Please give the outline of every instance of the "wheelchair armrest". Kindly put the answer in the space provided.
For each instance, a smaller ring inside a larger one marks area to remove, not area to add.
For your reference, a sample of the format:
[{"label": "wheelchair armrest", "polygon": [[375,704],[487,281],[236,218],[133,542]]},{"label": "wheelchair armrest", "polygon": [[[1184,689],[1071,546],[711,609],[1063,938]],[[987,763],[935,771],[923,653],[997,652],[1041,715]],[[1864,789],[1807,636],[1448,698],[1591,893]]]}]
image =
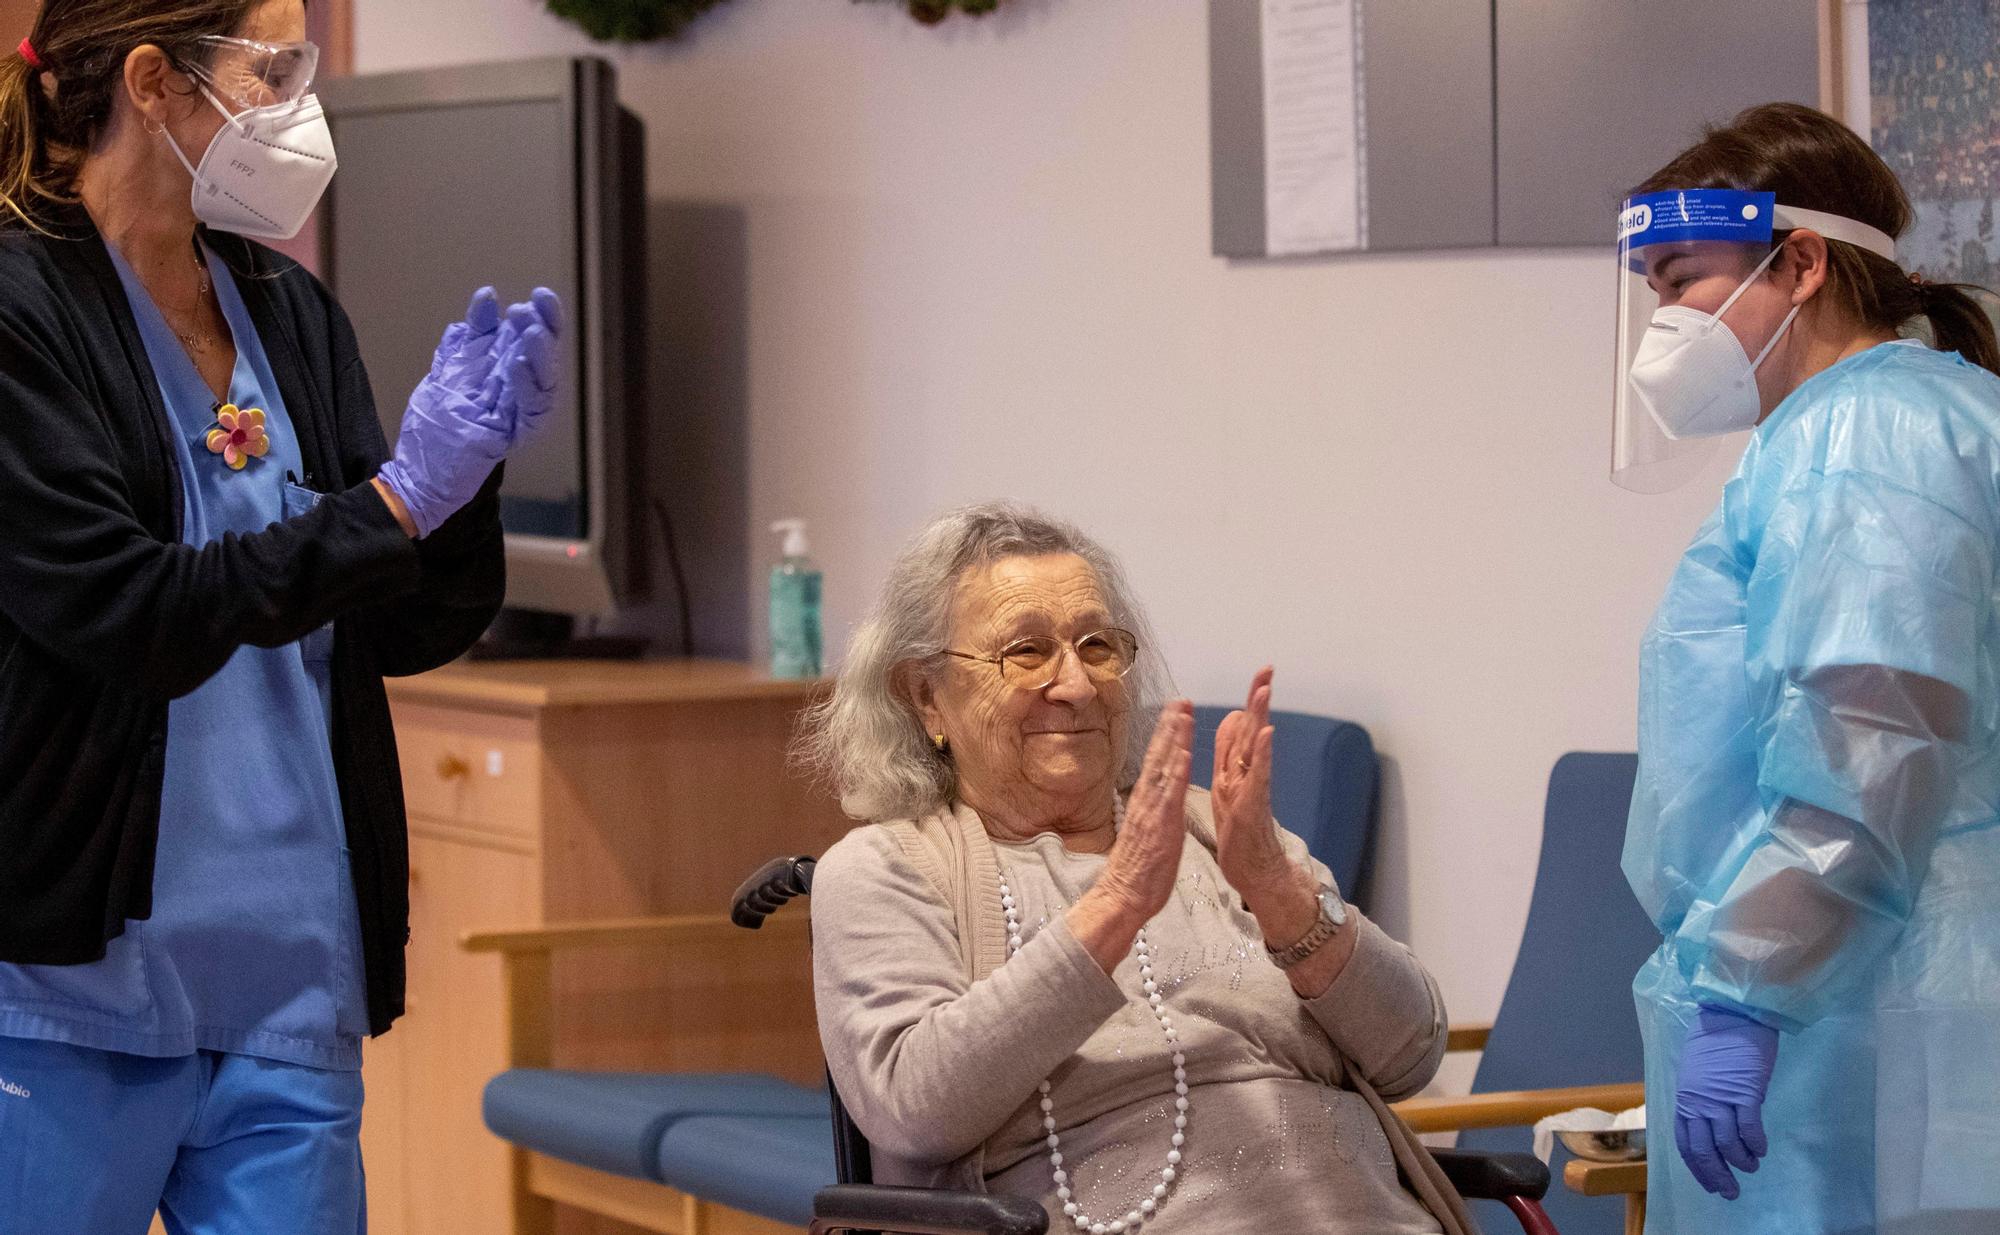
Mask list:
[{"label": "wheelchair armrest", "polygon": [[1629,1083],[1540,1090],[1478,1093],[1457,1097],[1414,1097],[1390,1105],[1418,1133],[1483,1128],[1531,1125],[1546,1116],[1588,1106],[1615,1112],[1645,1103],[1643,1083]]},{"label": "wheelchair armrest", "polygon": [[819,1191],[815,1197],[812,1233],[822,1235],[845,1231],[878,1231],[895,1235],[1046,1235],[1049,1216],[1039,1203],[1026,1198],[978,1194],[950,1190],[839,1183]]},{"label": "wheelchair armrest", "polygon": [[[547,955],[585,948],[616,947],[725,946],[755,942],[757,937],[746,934],[726,916],[705,914],[613,919],[545,924],[539,927],[465,932],[460,938],[460,948],[473,953],[497,952],[505,956]],[[803,917],[773,921],[765,925],[771,934],[807,935],[810,923]]]},{"label": "wheelchair armrest", "polygon": [[1546,1194],[1551,1178],[1549,1168],[1532,1154],[1445,1149],[1435,1149],[1431,1153],[1459,1194],[1468,1199],[1501,1200],[1511,1196],[1539,1200]]}]

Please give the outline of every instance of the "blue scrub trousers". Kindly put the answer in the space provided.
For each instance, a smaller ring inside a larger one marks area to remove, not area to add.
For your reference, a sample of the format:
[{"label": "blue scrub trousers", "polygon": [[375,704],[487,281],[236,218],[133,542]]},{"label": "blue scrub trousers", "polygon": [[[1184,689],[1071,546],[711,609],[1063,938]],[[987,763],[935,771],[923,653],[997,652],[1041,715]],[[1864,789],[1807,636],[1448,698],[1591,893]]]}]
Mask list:
[{"label": "blue scrub trousers", "polygon": [[359,1072],[321,1070],[248,1056],[205,1051],[174,1058],[153,1058],[30,1039],[0,1039],[0,1235],[145,1235],[157,1207],[171,1235],[366,1235],[366,1220],[359,1134],[363,1089]]}]

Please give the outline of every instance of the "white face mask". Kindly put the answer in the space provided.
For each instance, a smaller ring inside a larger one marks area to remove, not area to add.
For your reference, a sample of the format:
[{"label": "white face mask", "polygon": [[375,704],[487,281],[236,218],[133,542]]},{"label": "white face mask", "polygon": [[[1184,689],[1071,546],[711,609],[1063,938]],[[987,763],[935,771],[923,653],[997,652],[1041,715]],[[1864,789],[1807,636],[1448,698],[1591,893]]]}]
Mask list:
[{"label": "white face mask", "polygon": [[1679,305],[1657,309],[1637,349],[1628,374],[1631,390],[1669,439],[1718,436],[1756,426],[1762,409],[1755,378],[1757,370],[1783,337],[1802,307],[1795,305],[1754,360],[1721,317],[1774,260],[1782,246],[1770,252],[1713,315]]},{"label": "white face mask", "polygon": [[260,239],[289,240],[300,232],[322,196],[337,167],[331,133],[316,95],[307,95],[293,103],[249,109],[233,117],[204,85],[201,92],[226,119],[197,166],[192,165],[169,133],[166,141],[193,178],[192,203],[197,219],[219,230]]}]

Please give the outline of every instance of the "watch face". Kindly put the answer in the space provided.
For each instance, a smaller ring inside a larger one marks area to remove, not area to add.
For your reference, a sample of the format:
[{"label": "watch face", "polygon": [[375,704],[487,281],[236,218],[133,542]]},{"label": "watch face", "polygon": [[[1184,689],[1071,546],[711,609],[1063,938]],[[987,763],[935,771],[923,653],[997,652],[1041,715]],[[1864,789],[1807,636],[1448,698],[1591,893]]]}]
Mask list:
[{"label": "watch face", "polygon": [[1322,888],[1317,896],[1323,915],[1336,926],[1343,926],[1347,923],[1348,917],[1346,905],[1334,889]]}]

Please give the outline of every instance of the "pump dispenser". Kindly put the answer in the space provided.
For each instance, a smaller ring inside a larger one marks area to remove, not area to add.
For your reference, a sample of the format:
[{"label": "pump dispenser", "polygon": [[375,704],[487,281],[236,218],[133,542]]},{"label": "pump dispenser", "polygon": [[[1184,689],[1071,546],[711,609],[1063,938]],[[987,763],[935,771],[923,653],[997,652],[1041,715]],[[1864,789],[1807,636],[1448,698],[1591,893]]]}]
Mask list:
[{"label": "pump dispenser", "polygon": [[781,561],[771,570],[769,620],[773,677],[783,678],[815,678],[822,673],[821,595],[822,575],[810,560],[805,521],[795,518],[774,521],[770,530],[783,536]]}]

